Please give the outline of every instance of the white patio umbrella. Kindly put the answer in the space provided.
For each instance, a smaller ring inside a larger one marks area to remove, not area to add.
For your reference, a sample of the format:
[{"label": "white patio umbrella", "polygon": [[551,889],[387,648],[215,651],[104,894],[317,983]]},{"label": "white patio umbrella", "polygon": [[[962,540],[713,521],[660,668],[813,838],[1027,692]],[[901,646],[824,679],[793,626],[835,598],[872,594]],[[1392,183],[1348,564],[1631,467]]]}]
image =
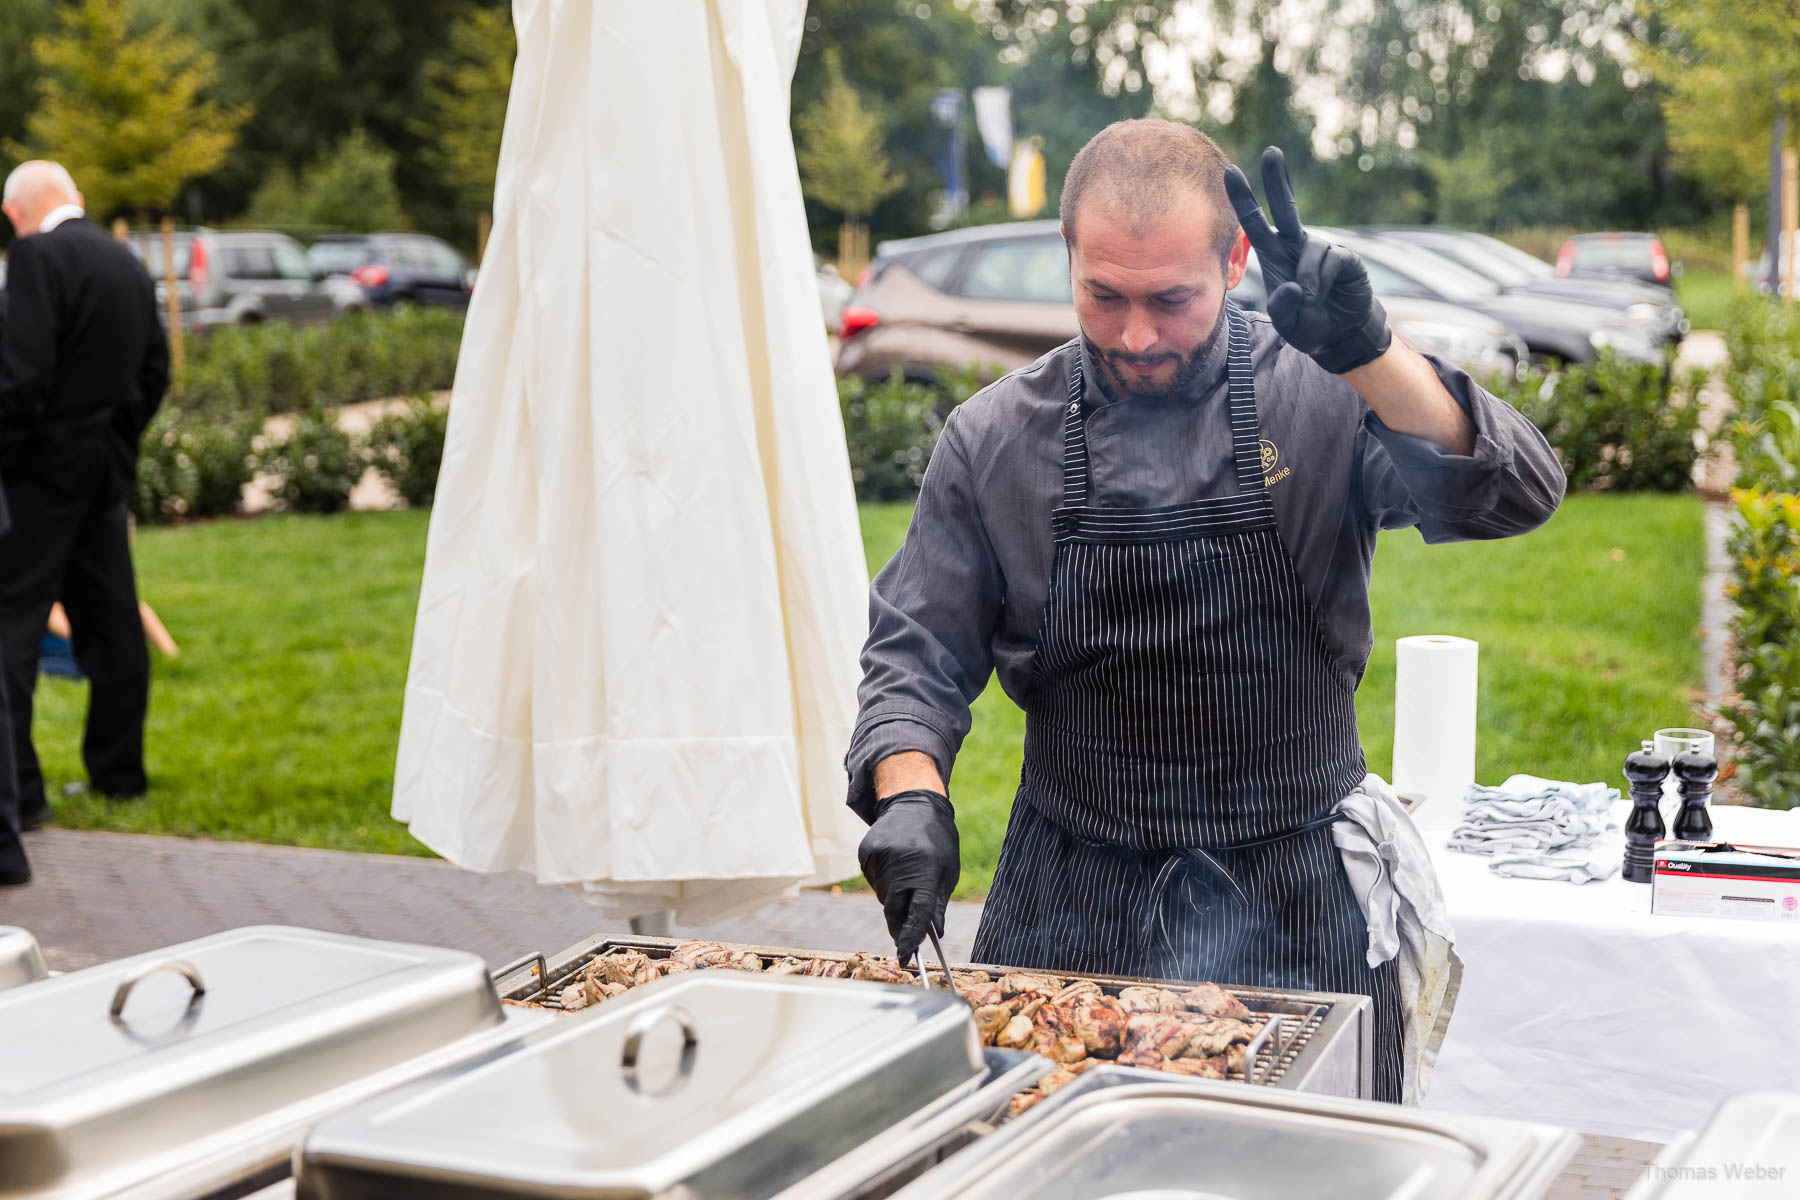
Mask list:
[{"label": "white patio umbrella", "polygon": [[702,922],[773,899],[801,884],[853,875],[860,824],[845,808],[841,760],[854,722],[858,654],[866,629],[865,563],[788,122],[790,83],[803,27],[805,0],[680,0],[651,4],[514,0],[519,51],[499,162],[493,230],[469,314],[428,546],[398,754],[393,811],[427,846],[468,869],[532,871],[541,882],[575,886],[615,918],[673,909],[682,922]]}]

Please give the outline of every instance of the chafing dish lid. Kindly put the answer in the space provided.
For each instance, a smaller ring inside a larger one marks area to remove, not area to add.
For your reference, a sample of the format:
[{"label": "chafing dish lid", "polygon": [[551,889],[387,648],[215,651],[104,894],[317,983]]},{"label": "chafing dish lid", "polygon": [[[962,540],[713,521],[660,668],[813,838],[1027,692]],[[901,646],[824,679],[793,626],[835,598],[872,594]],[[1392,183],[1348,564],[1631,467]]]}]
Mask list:
[{"label": "chafing dish lid", "polygon": [[47,971],[37,940],[27,931],[17,927],[0,925],[0,990],[35,981],[46,977]]},{"label": "chafing dish lid", "polygon": [[975,1147],[957,1154],[898,1194],[896,1200],[954,1196],[968,1200],[1233,1200],[1330,1196],[1335,1200],[1429,1200],[1436,1197],[1489,1200],[1535,1194],[1519,1190],[1521,1179],[1541,1179],[1567,1158],[1573,1134],[1499,1122],[1448,1122],[1398,1106],[1296,1094],[1212,1081],[1157,1079],[1149,1072],[1102,1068],[1092,1070]]},{"label": "chafing dish lid", "polygon": [[184,1144],[215,1144],[270,1113],[382,1071],[475,1032],[501,1026],[503,1018],[482,960],[467,953],[283,927],[248,927],[0,992],[0,1189],[69,1187],[93,1174],[114,1181],[131,1176],[135,1163],[159,1157]]},{"label": "chafing dish lid", "polygon": [[734,1197],[743,1200],[772,1195],[952,1092],[976,1084],[987,1070],[969,1007],[952,993],[850,981],[779,977],[716,970],[671,976],[522,1038],[517,1050],[439,1073],[322,1122],[308,1135],[296,1159],[301,1197],[426,1196],[452,1186],[456,1196]]},{"label": "chafing dish lid", "polygon": [[1795,1195],[1800,1189],[1800,1092],[1767,1090],[1742,1093],[1721,1103],[1708,1122],[1689,1142],[1674,1144],[1647,1169],[1647,1182],[1631,1196],[1652,1200],[1732,1200]]}]

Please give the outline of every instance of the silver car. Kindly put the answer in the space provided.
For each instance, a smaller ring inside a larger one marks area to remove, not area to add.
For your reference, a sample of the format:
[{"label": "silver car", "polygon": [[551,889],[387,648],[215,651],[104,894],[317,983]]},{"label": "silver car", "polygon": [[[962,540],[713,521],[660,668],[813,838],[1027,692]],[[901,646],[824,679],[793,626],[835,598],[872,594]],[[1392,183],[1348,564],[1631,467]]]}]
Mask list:
[{"label": "silver car", "polygon": [[[190,329],[273,320],[303,323],[327,320],[352,308],[367,307],[360,290],[328,280],[309,264],[305,250],[292,237],[269,231],[221,231],[201,227],[173,233],[174,267],[183,325]],[[166,274],[161,233],[133,233],[131,243],[156,283],[159,303],[166,303]]]}]

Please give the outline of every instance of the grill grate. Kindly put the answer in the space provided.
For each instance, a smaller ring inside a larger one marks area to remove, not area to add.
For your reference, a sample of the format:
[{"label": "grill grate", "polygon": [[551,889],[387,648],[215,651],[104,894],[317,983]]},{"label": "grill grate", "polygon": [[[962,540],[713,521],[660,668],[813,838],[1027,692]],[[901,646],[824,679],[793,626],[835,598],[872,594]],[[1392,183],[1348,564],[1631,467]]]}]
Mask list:
[{"label": "grill grate", "polygon": [[[1262,1022],[1277,1022],[1264,1055],[1269,1065],[1255,1067],[1252,1084],[1277,1087],[1318,1032],[1331,1010],[1328,1003],[1274,989],[1224,986]],[[652,959],[666,958],[680,942],[671,939],[624,937],[597,939],[561,961],[553,962],[542,983],[531,979],[502,994],[504,999],[561,1012],[560,993],[595,959],[620,950],[637,950]],[[1074,981],[1088,980],[1097,983],[1106,994],[1115,996],[1126,986],[1152,986],[1180,989],[1191,987],[1193,982],[1048,971],[1036,972]],[[851,954],[720,943],[730,949],[749,950],[763,959],[765,965],[787,956],[844,962]],[[995,975],[1036,969],[970,964],[966,967],[953,964],[953,968],[985,971]],[[1231,1071],[1227,1078],[1245,1082],[1243,1071]]]}]

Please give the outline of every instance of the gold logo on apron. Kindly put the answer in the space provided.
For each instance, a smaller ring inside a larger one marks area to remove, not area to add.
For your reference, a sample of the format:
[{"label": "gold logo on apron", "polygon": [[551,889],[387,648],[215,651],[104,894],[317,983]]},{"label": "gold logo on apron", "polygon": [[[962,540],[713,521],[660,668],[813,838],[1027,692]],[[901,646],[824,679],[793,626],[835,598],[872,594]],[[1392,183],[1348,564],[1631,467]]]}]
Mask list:
[{"label": "gold logo on apron", "polygon": [[1281,456],[1278,447],[1269,439],[1259,439],[1260,466],[1263,473],[1265,486],[1271,486],[1290,475],[1290,468],[1283,467],[1279,472],[1273,471]]}]

